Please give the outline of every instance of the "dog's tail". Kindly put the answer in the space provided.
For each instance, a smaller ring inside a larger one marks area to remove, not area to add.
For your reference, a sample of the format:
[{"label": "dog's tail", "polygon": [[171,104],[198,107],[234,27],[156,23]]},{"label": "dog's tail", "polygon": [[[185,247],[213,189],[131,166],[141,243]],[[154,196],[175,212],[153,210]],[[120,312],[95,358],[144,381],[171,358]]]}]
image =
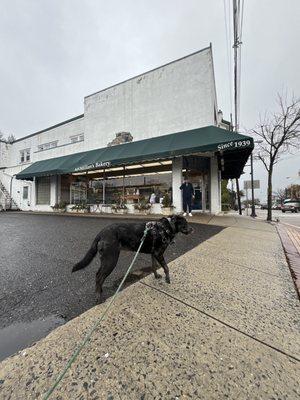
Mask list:
[{"label": "dog's tail", "polygon": [[88,266],[91,262],[97,253],[98,247],[98,242],[101,240],[100,235],[97,235],[90,248],[82,260],[75,264],[72,269],[72,272],[74,272],[84,268]]}]

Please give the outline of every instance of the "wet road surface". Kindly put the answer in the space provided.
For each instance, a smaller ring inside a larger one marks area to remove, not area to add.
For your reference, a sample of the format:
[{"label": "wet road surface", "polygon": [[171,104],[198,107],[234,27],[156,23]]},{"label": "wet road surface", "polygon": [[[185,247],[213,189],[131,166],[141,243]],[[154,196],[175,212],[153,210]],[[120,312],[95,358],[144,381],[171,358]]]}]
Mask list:
[{"label": "wet road surface", "polygon": [[[95,292],[95,274],[99,266],[99,261],[97,256],[87,268],[71,275],[71,268],[86,252],[95,236],[103,227],[116,222],[116,219],[102,218],[70,217],[72,216],[11,213],[2,212],[0,216],[0,360],[12,353],[27,346],[44,336],[57,326],[77,316],[97,304],[99,300]],[[179,234],[176,239],[176,244],[169,247],[165,254],[167,262],[173,260],[187,251],[224,229],[216,226],[192,224],[195,232],[191,235],[187,236]],[[113,294],[130,263],[134,255],[130,252],[121,252],[118,265],[104,283],[104,299],[109,297]],[[148,255],[140,254],[133,269],[133,273],[128,279],[127,286],[149,272],[152,258]],[[140,270],[145,271],[140,274]]]}]

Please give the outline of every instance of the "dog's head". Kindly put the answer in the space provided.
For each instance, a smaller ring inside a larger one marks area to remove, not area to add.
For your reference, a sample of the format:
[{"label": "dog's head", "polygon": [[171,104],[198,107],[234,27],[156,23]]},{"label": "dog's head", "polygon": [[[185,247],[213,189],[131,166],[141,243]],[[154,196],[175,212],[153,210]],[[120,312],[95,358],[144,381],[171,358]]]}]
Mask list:
[{"label": "dog's head", "polygon": [[193,232],[193,228],[189,226],[189,225],[185,218],[179,215],[174,215],[170,217],[171,221],[175,227],[175,229],[176,233],[180,233],[179,232],[187,235]]}]

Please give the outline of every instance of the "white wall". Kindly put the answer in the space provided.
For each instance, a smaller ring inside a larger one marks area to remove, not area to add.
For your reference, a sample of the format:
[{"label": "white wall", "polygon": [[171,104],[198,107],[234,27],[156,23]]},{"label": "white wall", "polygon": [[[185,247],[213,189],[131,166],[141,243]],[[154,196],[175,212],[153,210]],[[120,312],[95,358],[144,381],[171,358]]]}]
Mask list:
[{"label": "white wall", "polygon": [[[84,132],[84,117],[74,120],[32,136],[14,142],[9,153],[8,167],[14,167],[20,164],[20,151],[26,149],[30,149],[31,155],[31,162],[34,162],[42,160],[66,155],[78,152],[84,150],[84,142],[82,142],[71,144],[70,136],[76,135]],[[47,143],[54,141],[58,141],[58,147],[42,151],[38,151],[38,146]]]},{"label": "white wall", "polygon": [[[12,197],[19,207],[20,209],[25,210],[31,210],[33,205],[32,200],[32,181],[28,181],[22,180],[22,181],[14,179],[13,175],[19,172],[21,169],[19,166],[19,168],[0,170],[0,180],[3,184],[9,193],[12,188],[11,194],[12,192]],[[29,187],[28,192],[28,199],[26,200],[23,199],[23,189],[24,185]]]},{"label": "white wall", "polygon": [[[84,150],[84,142],[71,143],[70,136],[80,134],[84,132],[84,118],[81,117],[40,133],[18,140],[11,145],[6,145],[0,141],[0,167],[6,167],[5,170],[0,170],[0,180],[4,185],[10,194],[10,187],[11,177],[17,174],[34,162],[42,160],[66,155],[79,152]],[[51,210],[51,208],[44,206],[36,206],[32,187],[34,182],[28,181],[17,180],[13,177],[12,190],[12,197],[21,209],[26,210],[30,210],[34,209],[44,211]],[[30,154],[31,158],[30,162],[20,163],[20,151],[26,149],[30,149]],[[58,140],[58,147],[42,151],[38,151],[38,146],[47,143]],[[29,200],[23,200],[23,186],[29,186]]]},{"label": "white wall", "polygon": [[[84,115],[25,138],[6,146],[0,143],[0,166],[6,166],[5,170],[0,172],[0,179],[9,192],[11,177],[29,166],[33,162],[98,148],[104,147],[115,138],[116,133],[126,131],[132,133],[134,141],[210,125],[216,125],[215,117],[217,106],[212,54],[211,47],[203,50],[136,77],[107,89],[86,97],[84,101]],[[21,209],[39,209],[35,206],[34,183],[13,179],[12,196]],[[20,164],[20,150],[30,149],[31,157],[30,162]],[[38,145],[58,141],[58,147],[38,152]],[[84,142],[71,144],[70,136],[83,134],[85,138]],[[29,201],[22,199],[23,186],[29,186]],[[51,188],[51,205],[55,204],[54,185],[52,181]]]},{"label": "white wall", "polygon": [[9,155],[10,149],[12,145],[4,142],[0,140],[0,168],[7,166],[9,159]]},{"label": "white wall", "polygon": [[215,124],[214,110],[216,105],[214,75],[211,49],[209,48],[156,69],[115,86],[86,97],[84,104],[85,122],[86,148],[104,147],[115,138],[115,133],[123,131],[130,132],[133,136],[133,140],[138,140]]},{"label": "white wall", "polygon": [[216,214],[220,212],[221,210],[221,188],[220,186],[221,182],[220,177],[220,173],[218,169],[218,162],[217,157],[212,157],[210,160],[210,211],[212,214]]},{"label": "white wall", "polygon": [[182,211],[182,193],[180,189],[179,189],[182,183],[182,157],[178,157],[173,159],[172,166],[172,182],[173,204],[175,207],[175,213],[181,213]]}]

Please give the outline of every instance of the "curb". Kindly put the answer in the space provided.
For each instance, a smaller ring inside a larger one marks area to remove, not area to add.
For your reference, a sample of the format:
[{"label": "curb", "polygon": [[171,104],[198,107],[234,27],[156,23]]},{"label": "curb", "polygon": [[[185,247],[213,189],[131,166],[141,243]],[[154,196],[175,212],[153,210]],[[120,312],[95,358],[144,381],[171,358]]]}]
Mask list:
[{"label": "curb", "polygon": [[276,227],[278,234],[280,238],[290,270],[298,296],[300,301],[300,254],[298,250],[291,239],[288,234],[287,229],[283,224],[277,224]]},{"label": "curb", "polygon": [[[102,213],[71,213],[65,212],[61,213],[57,213],[45,211],[46,212],[40,211],[18,211],[18,214],[29,215],[39,215],[54,216],[63,217],[86,218],[92,218],[115,219],[122,219],[135,220],[137,219],[150,221],[153,220],[158,220],[162,218],[168,216],[161,214],[147,214],[143,215],[139,214],[114,214],[106,213],[108,214]],[[206,213],[204,214],[194,214],[193,217],[185,217],[189,223],[194,223],[207,224],[205,217],[209,221],[216,216],[213,214]],[[10,211],[5,212],[9,213]]]}]

